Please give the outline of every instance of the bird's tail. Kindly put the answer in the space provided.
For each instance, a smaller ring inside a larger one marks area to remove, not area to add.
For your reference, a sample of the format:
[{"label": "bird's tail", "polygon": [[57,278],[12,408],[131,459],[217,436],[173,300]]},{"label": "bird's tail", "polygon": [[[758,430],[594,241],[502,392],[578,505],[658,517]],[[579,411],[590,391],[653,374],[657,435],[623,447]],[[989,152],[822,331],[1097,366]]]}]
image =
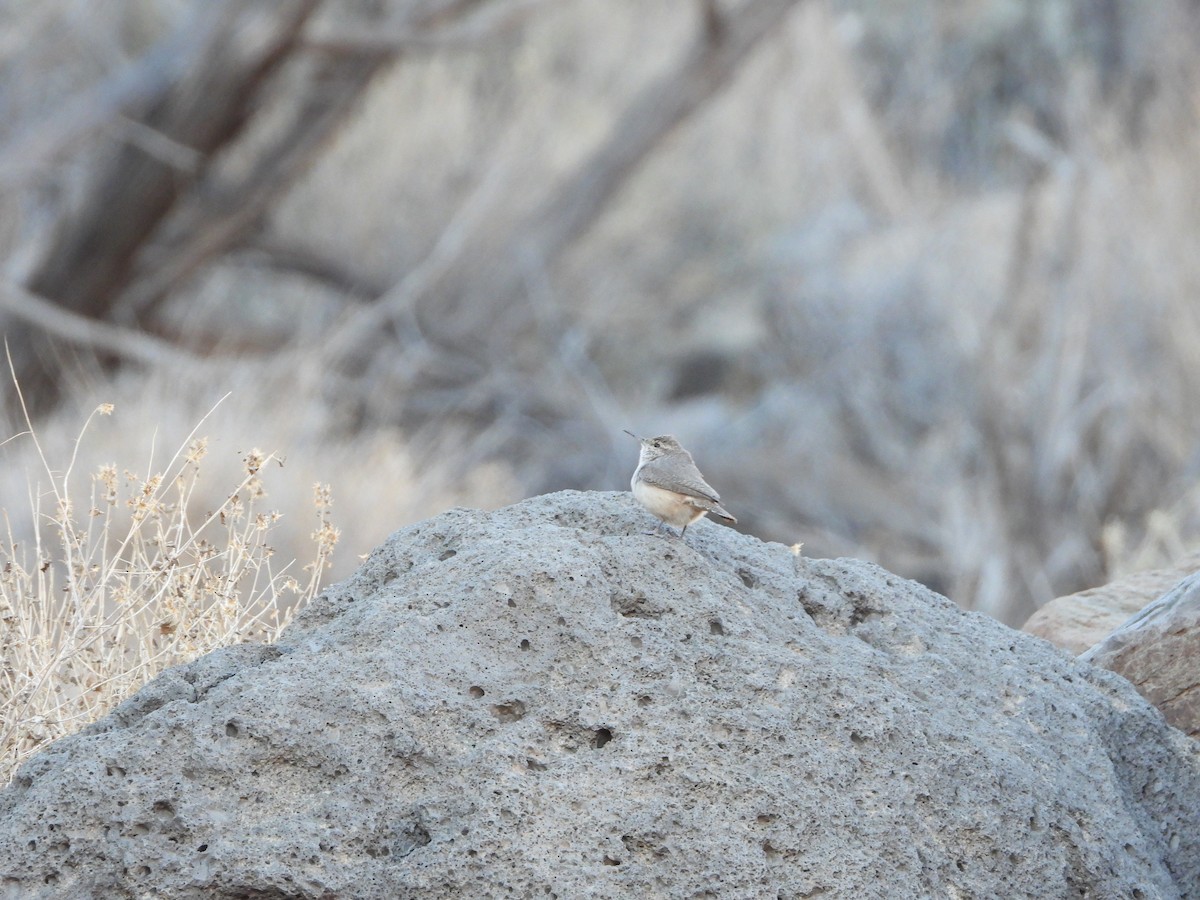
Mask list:
[{"label": "bird's tail", "polygon": [[718,504],[714,504],[709,510],[709,513],[736,525],[737,519]]}]

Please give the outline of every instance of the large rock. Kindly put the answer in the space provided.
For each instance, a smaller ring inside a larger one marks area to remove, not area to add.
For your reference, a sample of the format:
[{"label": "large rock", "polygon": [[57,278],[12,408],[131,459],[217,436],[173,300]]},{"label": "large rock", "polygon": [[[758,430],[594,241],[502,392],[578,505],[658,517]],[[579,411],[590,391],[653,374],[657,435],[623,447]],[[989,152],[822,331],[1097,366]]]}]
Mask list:
[{"label": "large rock", "polygon": [[1129,680],[1146,699],[1162,711],[1167,721],[1194,738],[1200,738],[1200,572],[1191,575],[1131,618],[1104,640],[1082,655],[1084,660],[1118,673]]},{"label": "large rock", "polygon": [[235,647],[167,673],[105,720],[32,759],[0,798],[0,880],[9,896],[258,898],[665,897],[1200,897],[1200,759],[1192,742],[1166,724],[1127,682],[863,562],[811,560],[705,521],[689,530],[686,542],[641,534],[649,519],[628,494],[559,493],[491,513],[456,510],[395,534],[349,579],[312,604],[275,648]]}]

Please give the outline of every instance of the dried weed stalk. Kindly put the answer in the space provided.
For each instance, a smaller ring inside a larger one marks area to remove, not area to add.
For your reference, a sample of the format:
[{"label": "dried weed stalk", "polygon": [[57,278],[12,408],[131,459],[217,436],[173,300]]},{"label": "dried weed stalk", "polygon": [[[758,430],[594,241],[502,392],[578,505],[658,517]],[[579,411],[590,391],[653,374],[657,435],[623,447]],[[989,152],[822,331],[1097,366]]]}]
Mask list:
[{"label": "dried weed stalk", "polygon": [[277,566],[269,539],[282,513],[265,508],[264,476],[271,463],[282,464],[276,456],[252,449],[244,458],[244,476],[217,509],[198,517],[193,498],[208,443],[194,431],[163,470],[142,475],[107,464],[92,474],[90,497],[83,508],[70,481],[81,442],[94,416],[112,414],[111,404],[98,407],[80,432],[66,470],[54,470],[32,427],[19,438],[33,440],[50,487],[31,487],[31,506],[35,520],[33,546],[18,543],[7,510],[3,511],[7,539],[0,541],[0,785],[8,782],[24,758],[99,717],[165,669],[236,641],[273,641],[296,609],[316,595],[340,532],[330,523],[331,494],[328,485],[316,485],[317,524],[313,559],[294,575],[295,563]]}]

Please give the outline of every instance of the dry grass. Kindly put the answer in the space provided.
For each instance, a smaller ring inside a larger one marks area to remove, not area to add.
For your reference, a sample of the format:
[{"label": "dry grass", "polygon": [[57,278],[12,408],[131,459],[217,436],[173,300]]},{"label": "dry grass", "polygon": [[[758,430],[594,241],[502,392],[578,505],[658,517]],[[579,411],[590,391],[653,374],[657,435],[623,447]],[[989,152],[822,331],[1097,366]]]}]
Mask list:
[{"label": "dry grass", "polygon": [[[32,523],[14,524],[11,509],[3,511],[8,536],[0,547],[0,784],[6,783],[22,760],[52,741],[98,718],[164,669],[235,641],[274,639],[295,609],[317,594],[339,534],[330,519],[332,500],[328,485],[316,484],[311,553],[308,564],[280,563],[270,543],[283,514],[267,505],[266,483],[280,462],[274,454],[253,450],[244,455],[242,476],[213,509],[201,507],[197,494],[209,442],[196,430],[164,465],[135,472],[111,464],[95,467],[85,486],[77,465],[93,417],[111,415],[114,407],[104,403],[88,419],[65,460],[50,459],[32,428],[10,440],[32,444],[41,465],[36,482],[28,485]],[[33,535],[31,542],[16,539],[18,531]]]}]

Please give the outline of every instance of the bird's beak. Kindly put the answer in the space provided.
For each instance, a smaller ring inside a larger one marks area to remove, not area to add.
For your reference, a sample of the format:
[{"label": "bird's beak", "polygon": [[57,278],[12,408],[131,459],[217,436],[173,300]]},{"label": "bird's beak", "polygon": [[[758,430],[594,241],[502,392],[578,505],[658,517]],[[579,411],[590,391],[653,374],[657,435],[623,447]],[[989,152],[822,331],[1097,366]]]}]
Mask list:
[{"label": "bird's beak", "polygon": [[632,432],[628,430],[622,430],[627,434],[634,438],[640,442],[644,440]]}]

